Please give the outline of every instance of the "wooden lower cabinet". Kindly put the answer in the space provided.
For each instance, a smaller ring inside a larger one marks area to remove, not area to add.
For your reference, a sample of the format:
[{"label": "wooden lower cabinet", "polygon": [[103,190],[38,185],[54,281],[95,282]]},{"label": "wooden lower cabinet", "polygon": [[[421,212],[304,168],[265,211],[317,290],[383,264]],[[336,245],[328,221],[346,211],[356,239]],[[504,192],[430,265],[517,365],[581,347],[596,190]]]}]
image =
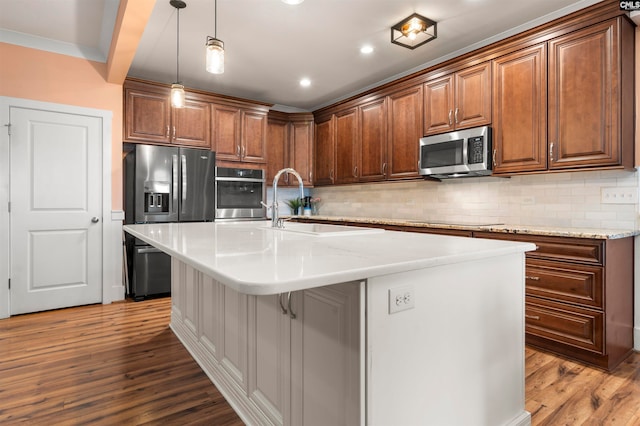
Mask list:
[{"label": "wooden lower cabinet", "polygon": [[599,239],[522,235],[482,232],[474,232],[474,237],[530,242],[536,244],[537,249],[526,254],[526,343],[608,370],[615,368],[633,349],[633,272],[634,246],[632,237],[617,239]]},{"label": "wooden lower cabinet", "polygon": [[361,357],[360,340],[361,310],[360,297],[364,283],[352,282],[271,296],[252,296],[235,291],[180,261],[172,259],[172,314],[171,327],[201,367],[247,424],[298,425],[308,426],[360,424],[360,376]]}]

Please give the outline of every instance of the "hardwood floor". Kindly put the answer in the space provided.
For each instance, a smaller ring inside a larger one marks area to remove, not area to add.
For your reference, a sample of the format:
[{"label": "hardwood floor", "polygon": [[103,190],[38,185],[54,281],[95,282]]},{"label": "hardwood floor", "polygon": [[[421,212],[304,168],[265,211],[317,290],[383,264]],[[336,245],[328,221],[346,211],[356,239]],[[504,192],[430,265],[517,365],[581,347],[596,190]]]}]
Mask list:
[{"label": "hardwood floor", "polygon": [[[169,329],[170,298],[89,306],[12,317],[0,321],[0,424],[57,425],[93,424],[100,425],[243,425],[241,421]],[[526,352],[526,409],[532,412],[532,425],[640,425],[640,353],[634,353],[610,374],[527,347]]]}]

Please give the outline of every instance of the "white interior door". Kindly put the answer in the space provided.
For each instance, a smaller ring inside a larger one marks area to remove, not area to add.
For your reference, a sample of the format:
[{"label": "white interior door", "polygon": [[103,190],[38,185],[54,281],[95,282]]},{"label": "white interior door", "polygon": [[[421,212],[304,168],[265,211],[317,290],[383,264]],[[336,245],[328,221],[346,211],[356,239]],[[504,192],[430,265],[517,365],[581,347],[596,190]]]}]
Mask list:
[{"label": "white interior door", "polygon": [[101,302],[102,294],[102,121],[96,117],[24,108],[11,107],[9,112],[11,125],[10,150],[10,272],[11,279],[10,298],[10,315]]}]

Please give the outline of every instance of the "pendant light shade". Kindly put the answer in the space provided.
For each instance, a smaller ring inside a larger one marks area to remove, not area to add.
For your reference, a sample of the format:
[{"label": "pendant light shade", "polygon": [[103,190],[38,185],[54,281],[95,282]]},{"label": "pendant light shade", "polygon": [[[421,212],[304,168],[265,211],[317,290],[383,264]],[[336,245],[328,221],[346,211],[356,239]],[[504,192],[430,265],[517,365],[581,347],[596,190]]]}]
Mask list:
[{"label": "pendant light shade", "polygon": [[206,43],[206,71],[215,74],[220,74],[224,73],[224,59],[225,61],[224,43],[217,38],[217,0],[214,0],[214,37],[207,36]]},{"label": "pendant light shade", "polygon": [[171,105],[176,108],[183,108],[185,105],[186,97],[183,84],[175,83],[171,87]]},{"label": "pendant light shade", "polygon": [[220,40],[213,37],[208,36],[206,44],[206,71],[215,74],[220,74],[224,73],[224,43]]},{"label": "pendant light shade", "polygon": [[186,2],[179,0],[170,0],[171,6],[175,7],[177,11],[177,20],[176,43],[176,81],[172,84],[170,97],[171,101],[171,105],[175,108],[184,108],[186,99],[184,87],[179,80],[179,49],[180,45],[179,38],[180,26],[179,28],[180,16],[180,9],[186,8]]}]

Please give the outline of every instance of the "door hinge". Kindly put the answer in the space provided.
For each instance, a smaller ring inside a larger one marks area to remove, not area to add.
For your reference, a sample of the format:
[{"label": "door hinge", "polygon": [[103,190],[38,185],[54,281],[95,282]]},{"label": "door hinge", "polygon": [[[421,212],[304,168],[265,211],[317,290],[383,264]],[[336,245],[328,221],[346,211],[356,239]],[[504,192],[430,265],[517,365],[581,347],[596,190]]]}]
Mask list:
[{"label": "door hinge", "polygon": [[10,291],[11,287],[11,280],[9,277],[8,282],[8,288]]},{"label": "door hinge", "polygon": [[11,210],[11,202],[8,202],[8,211],[10,214]]},{"label": "door hinge", "polygon": [[9,124],[5,124],[4,126],[7,127],[8,136],[9,135],[11,135],[11,123],[7,123]]}]

